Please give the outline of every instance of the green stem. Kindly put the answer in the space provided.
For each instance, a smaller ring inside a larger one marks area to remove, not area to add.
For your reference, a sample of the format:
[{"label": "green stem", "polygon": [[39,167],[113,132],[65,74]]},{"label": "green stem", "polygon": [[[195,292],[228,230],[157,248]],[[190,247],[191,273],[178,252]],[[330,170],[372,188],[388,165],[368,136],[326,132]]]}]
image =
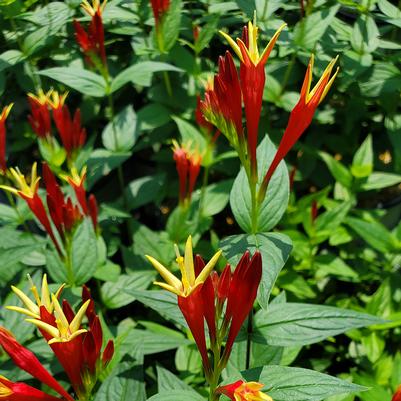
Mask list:
[{"label": "green stem", "polygon": [[167,71],[163,71],[163,76],[166,88],[167,94],[168,92],[169,97],[172,97],[172,87],[171,83],[170,78]]},{"label": "green stem", "polygon": [[247,337],[246,359],[246,369],[247,371],[250,367],[251,357],[251,350],[252,352],[251,345],[251,337],[253,329],[253,310],[252,308],[248,316],[248,320]]},{"label": "green stem", "polygon": [[68,284],[72,286],[74,285],[74,276],[72,262],[72,239],[70,238],[66,238],[66,246],[65,244],[66,253],[64,261],[66,267],[67,277]]},{"label": "green stem", "polygon": [[296,53],[293,53],[291,59],[285,72],[285,74],[283,78],[280,94],[281,95],[284,93],[285,89],[292,72],[293,68],[294,67],[297,55]]},{"label": "green stem", "polygon": [[249,181],[251,196],[251,220],[252,234],[256,234],[258,231],[258,208],[259,204],[257,200],[256,186],[256,182],[254,178],[252,176]]}]

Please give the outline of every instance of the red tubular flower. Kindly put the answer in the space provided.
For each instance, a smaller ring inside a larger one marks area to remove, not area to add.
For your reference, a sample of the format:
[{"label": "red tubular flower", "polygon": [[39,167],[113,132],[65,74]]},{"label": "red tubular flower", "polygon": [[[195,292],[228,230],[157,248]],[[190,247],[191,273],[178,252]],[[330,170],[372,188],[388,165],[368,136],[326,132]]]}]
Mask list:
[{"label": "red tubular flower", "polygon": [[60,254],[61,250],[57,240],[53,232],[46,210],[40,197],[38,194],[38,190],[40,177],[37,177],[37,166],[36,161],[32,166],[30,181],[30,185],[28,185],[24,176],[18,169],[10,168],[10,174],[15,183],[18,188],[2,185],[0,185],[0,188],[8,191],[24,199],[31,210],[49,235]]},{"label": "red tubular flower", "polygon": [[249,22],[247,27],[244,27],[242,40],[238,38],[236,42],[224,32],[219,31],[227,40],[240,59],[240,78],[241,88],[245,110],[247,130],[248,149],[252,172],[256,175],[257,168],[256,157],[256,153],[259,123],[261,111],[263,93],[265,82],[265,65],[272,50],[282,30],[286,25],[285,23],[279,28],[263,51],[259,56],[258,43],[258,28],[256,24],[256,16],[253,23]]},{"label": "red tubular flower", "polygon": [[242,380],[237,381],[228,385],[221,386],[216,389],[216,393],[225,395],[233,401],[273,401],[271,397],[264,393],[260,391],[264,386],[263,384],[256,382],[246,382]]},{"label": "red tubular flower", "polygon": [[392,401],[401,401],[401,384],[396,391],[392,398]]},{"label": "red tubular flower", "polygon": [[163,17],[168,10],[170,6],[170,0],[150,0],[151,5],[155,21],[156,28],[158,29],[158,28]]},{"label": "red tubular flower", "polygon": [[261,254],[257,251],[250,260],[249,251],[245,252],[232,275],[228,292],[226,313],[224,319],[226,325],[230,324],[230,327],[222,360],[227,361],[230,354],[235,339],[245,319],[251,311],[256,298],[257,292],[262,275],[262,261]]},{"label": "red tubular flower", "polygon": [[5,122],[13,105],[14,104],[10,104],[10,105],[4,107],[1,113],[0,114],[0,173],[4,174],[5,173],[7,168],[6,165],[6,131]]},{"label": "red tubular flower", "polygon": [[81,127],[81,117],[79,108],[76,111],[72,120],[70,112],[65,102],[67,93],[61,96],[56,92],[53,92],[52,100],[49,103],[53,112],[53,117],[62,142],[63,146],[67,153],[67,157],[71,158],[76,150],[82,148],[85,143],[86,137],[86,129]]},{"label": "red tubular flower", "polygon": [[42,89],[38,92],[38,96],[31,93],[28,94],[28,100],[30,104],[31,108],[31,113],[28,117],[28,120],[32,128],[32,129],[39,138],[49,138],[51,135],[51,119],[49,110],[48,106],[50,97],[52,90],[51,90],[46,93],[45,94]]},{"label": "red tubular flower", "polygon": [[5,397],[7,401],[60,401],[60,398],[55,397],[47,394],[40,390],[21,382],[12,382],[0,375],[0,399]]},{"label": "red tubular flower", "polygon": [[189,145],[180,145],[175,141],[173,141],[173,157],[176,163],[176,167],[179,178],[179,199],[180,205],[185,205],[190,202],[200,170],[202,157],[196,150],[192,152],[189,148]]},{"label": "red tubular flower", "polygon": [[298,140],[303,133],[310,124],[317,107],[327,94],[338,72],[338,68],[331,78],[330,76],[338,57],[334,59],[329,63],[320,79],[311,91],[312,73],[314,61],[314,56],[312,55],[307,69],[300,95],[300,99],[292,111],[285,131],[281,140],[275,156],[264,178],[259,194],[260,200],[263,200],[269,182],[274,172],[281,161]]},{"label": "red tubular flower", "polygon": [[102,14],[106,5],[107,0],[104,0],[102,5],[99,0],[93,0],[92,5],[86,0],[81,3],[83,8],[91,17],[91,22],[89,25],[87,32],[77,20],[73,21],[77,42],[85,55],[87,62],[92,66],[98,66],[100,61],[104,69],[107,67],[106,55],[104,41],[104,29],[102,19]]},{"label": "red tubular flower", "polygon": [[[0,344],[5,351],[19,368],[25,371],[38,380],[51,388],[61,395],[66,400],[72,401],[74,400],[43,366],[33,353],[23,346],[4,328],[0,327]],[[19,387],[12,388],[2,381],[1,382],[2,384],[9,388],[17,394],[15,390]],[[39,389],[37,393],[33,393],[33,395],[39,395]],[[21,398],[13,398],[16,400],[24,400]],[[28,388],[19,388],[22,390],[28,390]],[[47,398],[43,398],[43,400],[47,400]],[[55,398],[48,398],[49,400]]]},{"label": "red tubular flower", "polygon": [[206,89],[205,95],[205,99],[201,104],[201,110],[207,120],[217,127],[228,139],[236,149],[243,136],[242,119],[241,91],[240,84],[236,68],[231,54],[227,51],[224,57],[219,57],[219,69],[218,74],[214,77],[213,84],[209,84]]},{"label": "red tubular flower", "polygon": [[[35,295],[37,305],[18,289],[14,287],[11,288],[21,300],[26,308],[14,307],[7,308],[31,316],[27,321],[36,325],[48,343],[66,373],[75,392],[80,399],[87,399],[97,381],[102,370],[111,359],[114,352],[114,346],[111,340],[102,353],[103,334],[99,319],[95,312],[94,303],[87,288],[82,291],[83,304],[76,314],[68,302],[64,300],[61,306],[58,300],[58,295],[61,289],[55,294],[50,294],[48,289],[47,282],[44,277],[44,283],[42,287],[42,300],[38,296],[38,291],[34,285],[31,290]],[[88,321],[88,328],[83,328],[82,320],[86,314]],[[27,371],[23,366],[15,361],[18,366]],[[29,363],[28,359],[24,356],[25,363]],[[30,358],[37,358],[31,353]]]}]

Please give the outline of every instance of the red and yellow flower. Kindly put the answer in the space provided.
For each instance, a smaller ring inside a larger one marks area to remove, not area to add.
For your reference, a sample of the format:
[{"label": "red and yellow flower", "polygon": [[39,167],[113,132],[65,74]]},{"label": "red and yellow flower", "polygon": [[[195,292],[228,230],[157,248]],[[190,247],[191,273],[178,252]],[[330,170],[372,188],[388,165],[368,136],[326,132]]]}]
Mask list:
[{"label": "red and yellow flower", "polygon": [[216,391],[218,393],[223,394],[230,398],[233,401],[273,401],[271,397],[261,391],[265,385],[257,382],[246,382],[242,380],[238,381],[228,385],[218,387]]},{"label": "red and yellow flower", "polygon": [[6,130],[5,123],[8,116],[12,107],[14,107],[12,103],[3,108],[1,113],[0,114],[0,174],[4,174],[5,173],[7,168],[6,163]]},{"label": "red and yellow flower", "polygon": [[100,0],[93,0],[91,5],[88,0],[84,0],[81,5],[87,14],[92,18],[87,31],[84,29],[80,23],[75,19],[73,23],[77,42],[81,48],[89,65],[99,68],[103,72],[107,68],[107,64],[104,40],[104,30],[102,18],[102,14],[106,6],[107,0],[100,2]]},{"label": "red and yellow flower", "polygon": [[28,100],[30,104],[31,108],[31,113],[28,117],[28,120],[32,128],[32,129],[39,138],[46,139],[50,138],[51,134],[51,118],[49,108],[49,103],[51,95],[53,91],[52,89],[45,93],[41,88],[36,96],[34,93],[28,93]]},{"label": "red and yellow flower", "polygon": [[310,124],[317,107],[324,99],[332,85],[338,73],[339,69],[338,67],[333,75],[332,72],[338,57],[330,61],[317,84],[311,89],[313,65],[314,65],[314,56],[312,55],[308,65],[301,91],[299,100],[291,112],[288,123],[274,158],[264,178],[263,184],[260,189],[259,196],[260,200],[264,198],[268,184],[274,172],[279,164],[298,140],[303,133]]},{"label": "red and yellow flower", "polygon": [[[46,278],[44,278],[40,298],[36,286],[32,286],[31,290],[34,295],[35,302],[16,287],[11,288],[23,303],[25,308],[10,306],[9,309],[22,313],[31,317],[27,321],[34,324],[39,330],[51,348],[66,373],[73,388],[79,399],[87,399],[96,383],[100,374],[111,359],[114,352],[114,345],[111,339],[103,350],[103,333],[99,318],[96,314],[94,304],[88,289],[84,287],[82,294],[83,303],[76,314],[68,302],[64,300],[61,305],[58,299],[63,286],[54,295],[49,292]],[[36,357],[29,351],[22,353],[20,345],[9,345],[11,340],[0,337],[0,343],[17,365],[45,383],[48,378],[41,372],[42,379],[29,370],[30,361]],[[86,326],[82,323],[85,316],[88,322]],[[53,382],[53,388],[61,394],[55,387]]]},{"label": "red and yellow flower", "polygon": [[196,150],[191,150],[190,144],[180,145],[173,139],[173,157],[176,163],[176,167],[179,178],[179,199],[180,205],[185,206],[190,202],[200,170],[202,158],[201,154]]},{"label": "red and yellow flower", "polygon": [[265,83],[265,65],[276,42],[281,32],[285,28],[286,24],[280,26],[264,49],[260,55],[258,47],[258,35],[259,29],[256,24],[256,15],[252,24],[251,20],[245,28],[244,26],[242,39],[238,38],[234,41],[231,37],[221,30],[220,32],[228,42],[240,60],[240,84],[245,111],[247,131],[248,152],[252,170],[255,174],[257,168],[256,157],[256,153],[259,121],[261,112],[263,92]]},{"label": "red and yellow flower", "polygon": [[394,394],[392,398],[392,401],[401,401],[401,385],[400,385]]}]

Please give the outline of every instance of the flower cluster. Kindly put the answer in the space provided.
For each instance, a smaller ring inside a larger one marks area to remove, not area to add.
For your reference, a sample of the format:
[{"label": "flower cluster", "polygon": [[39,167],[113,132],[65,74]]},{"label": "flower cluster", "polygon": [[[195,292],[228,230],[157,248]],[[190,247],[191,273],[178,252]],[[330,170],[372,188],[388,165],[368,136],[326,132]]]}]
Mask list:
[{"label": "flower cluster", "polygon": [[[91,194],[87,200],[84,186],[86,174],[86,168],[83,169],[80,175],[74,167],[71,171],[71,175],[65,176],[64,177],[74,189],[78,203],[77,205],[69,198],[65,199],[60,187],[57,182],[55,177],[47,164],[43,163],[43,175],[47,194],[46,198],[47,202],[48,212],[47,212],[43,202],[38,193],[40,177],[37,176],[37,164],[34,163],[31,171],[30,184],[28,184],[24,176],[18,169],[10,168],[10,177],[15,183],[16,187],[1,185],[0,188],[4,189],[25,200],[31,210],[35,216],[49,235],[60,256],[64,255],[60,242],[65,246],[72,231],[82,219],[86,216],[90,217],[95,230],[97,230],[97,205],[95,197]],[[60,238],[58,239],[52,227],[52,222]]]},{"label": "flower cluster", "polygon": [[[194,259],[191,236],[186,243],[184,256],[181,255],[176,245],[176,261],[182,276],[181,281],[158,261],[147,254],[147,258],[164,279],[166,283],[158,282],[154,283],[178,296],[178,305],[192,333],[202,358],[202,362],[209,382],[217,379],[227,363],[231,352],[234,341],[245,319],[251,311],[256,296],[262,273],[262,262],[260,253],[256,251],[251,259],[248,250],[242,257],[233,273],[228,264],[220,276],[213,270],[221,254],[221,250],[217,252],[206,265],[198,254]],[[209,360],[205,335],[205,321],[208,328],[210,341],[210,347],[214,355],[213,363]],[[223,343],[226,337],[224,351],[222,351]]]},{"label": "flower cluster", "polygon": [[[114,345],[111,339],[103,349],[103,333],[99,318],[96,313],[94,303],[88,289],[84,287],[82,293],[82,305],[76,314],[70,304],[65,299],[60,305],[59,298],[64,286],[60,287],[56,293],[50,293],[46,276],[44,274],[40,293],[33,283],[31,289],[34,297],[34,301],[16,287],[11,288],[22,302],[25,307],[8,306],[9,309],[29,316],[28,322],[33,323],[38,329],[51,348],[65,372],[78,399],[87,400],[97,382],[100,374],[113,357],[114,351]],[[0,327],[0,344],[17,366],[59,393],[65,400],[72,401],[73,399],[39,362],[33,353],[25,348],[15,340],[11,334],[4,329]],[[22,383],[13,383],[5,379],[2,383],[0,389],[9,394],[11,400],[21,400],[23,395],[34,400],[54,400],[58,399]],[[86,315],[87,325],[82,324]]]},{"label": "flower cluster", "polygon": [[0,174],[4,174],[5,173],[7,168],[6,165],[6,130],[5,123],[8,116],[13,105],[14,104],[10,104],[10,105],[4,107],[1,113],[0,114]]},{"label": "flower cluster", "polygon": [[[212,83],[207,86],[204,100],[201,104],[202,111],[206,119],[218,128],[228,139],[232,146],[236,149],[248,175],[249,180],[255,185],[257,178],[257,166],[256,151],[258,140],[258,132],[265,81],[265,65],[272,50],[285,24],[278,29],[260,55],[258,48],[258,28],[255,20],[244,27],[242,38],[235,41],[225,33],[221,32],[239,58],[240,62],[239,75],[231,53],[227,51],[224,57],[219,58],[219,70]],[[316,86],[311,90],[312,73],[314,60],[312,55],[307,69],[299,100],[291,113],[288,124],[276,154],[265,176],[259,192],[259,203],[264,199],[268,184],[279,163],[283,159],[312,121],[313,115],[319,103],[324,99],[336,76],[337,72],[331,76],[337,58],[330,62]],[[246,122],[246,136],[242,121],[242,106],[244,106]]]},{"label": "flower cluster", "polygon": [[28,98],[31,108],[31,114],[27,117],[32,129],[39,138],[48,140],[46,141],[52,144],[52,127],[50,110],[52,111],[53,119],[69,161],[74,161],[76,154],[84,145],[86,140],[86,130],[81,127],[81,117],[80,110],[76,109],[73,118],[65,102],[68,93],[61,95],[52,89],[46,93],[41,89],[37,95],[29,93]]},{"label": "flower cluster", "polygon": [[103,75],[107,74],[107,64],[104,40],[104,30],[102,18],[102,14],[106,6],[107,0],[104,0],[101,4],[100,0],[93,0],[91,5],[87,0],[82,1],[82,7],[91,18],[91,20],[87,32],[77,20],[73,21],[76,36],[76,40],[85,56],[85,58],[89,66],[97,68]]},{"label": "flower cluster", "polygon": [[202,158],[201,154],[196,150],[191,150],[190,144],[180,145],[175,141],[173,141],[173,157],[176,163],[176,167],[179,178],[179,201],[181,206],[187,206],[190,202],[200,170]]}]

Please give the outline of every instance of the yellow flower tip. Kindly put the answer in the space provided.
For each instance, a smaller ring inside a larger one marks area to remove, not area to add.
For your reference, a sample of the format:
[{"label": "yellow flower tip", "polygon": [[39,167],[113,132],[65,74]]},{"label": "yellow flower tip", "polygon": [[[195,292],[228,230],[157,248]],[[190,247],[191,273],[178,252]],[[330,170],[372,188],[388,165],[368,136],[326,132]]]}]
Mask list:
[{"label": "yellow flower tip", "polygon": [[[40,311],[38,305],[37,305],[22,291],[16,287],[15,286],[11,286],[11,288],[14,293],[21,301],[25,306],[25,308],[13,307],[18,309],[13,309],[18,312],[27,314],[32,316],[32,314],[36,316],[40,316]],[[24,312],[21,311],[24,310]]]},{"label": "yellow flower tip", "polygon": [[0,115],[0,122],[4,122],[8,116],[14,104],[15,103],[12,103],[4,107]]},{"label": "yellow flower tip", "polygon": [[256,382],[243,382],[234,392],[235,400],[242,401],[242,400],[263,401],[273,401],[271,397],[264,393],[260,391],[264,386],[263,384]]},{"label": "yellow flower tip", "polygon": [[35,102],[43,106],[49,103],[49,100],[53,91],[53,89],[51,89],[46,93],[42,90],[44,89],[40,89],[37,95],[30,93],[27,94],[29,98],[33,99]]},{"label": "yellow flower tip", "polygon": [[99,0],[92,0],[92,4],[90,4],[88,0],[83,0],[81,4],[81,6],[89,15],[93,17],[97,12],[101,15],[103,12],[105,8],[107,1],[108,0],[104,0],[101,4]]},{"label": "yellow flower tip", "polygon": [[48,103],[52,109],[58,109],[64,106],[65,101],[69,93],[68,91],[60,95],[57,91],[53,91],[52,94],[52,96],[48,98]]},{"label": "yellow flower tip", "polygon": [[89,298],[81,307],[70,324],[69,327],[71,333],[74,333],[78,331],[82,323],[82,321],[84,317],[88,307],[91,301]]},{"label": "yellow flower tip", "polygon": [[228,43],[232,48],[242,62],[244,62],[244,60],[239,46],[228,34],[221,30],[219,30],[219,33],[226,39]]},{"label": "yellow flower tip", "polygon": [[[0,398],[6,398],[10,397],[13,393],[12,389],[5,385],[4,383],[0,382]],[[8,380],[8,379],[1,375],[0,374],[0,378],[3,380],[9,381]]]},{"label": "yellow flower tip", "polygon": [[58,329],[57,328],[38,319],[25,319],[25,321],[30,323],[34,324],[37,328],[46,332],[54,338],[58,338],[60,334]]}]

